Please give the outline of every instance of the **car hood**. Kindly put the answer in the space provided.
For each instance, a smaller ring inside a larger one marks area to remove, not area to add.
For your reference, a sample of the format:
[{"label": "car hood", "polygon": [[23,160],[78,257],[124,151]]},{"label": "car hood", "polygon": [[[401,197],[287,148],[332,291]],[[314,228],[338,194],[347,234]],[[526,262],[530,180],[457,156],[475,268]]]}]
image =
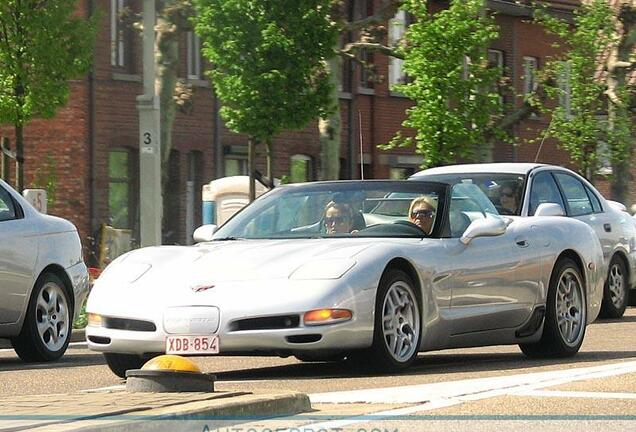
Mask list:
[{"label": "car hood", "polygon": [[354,265],[359,254],[373,245],[373,241],[368,240],[334,239],[311,239],[295,240],[241,240],[205,243],[190,247],[180,246],[153,247],[135,250],[113,261],[98,280],[98,284],[114,284],[120,286],[142,283],[163,284],[168,280],[178,280],[181,284],[186,280],[190,285],[236,281],[291,278],[335,279],[339,277]]}]

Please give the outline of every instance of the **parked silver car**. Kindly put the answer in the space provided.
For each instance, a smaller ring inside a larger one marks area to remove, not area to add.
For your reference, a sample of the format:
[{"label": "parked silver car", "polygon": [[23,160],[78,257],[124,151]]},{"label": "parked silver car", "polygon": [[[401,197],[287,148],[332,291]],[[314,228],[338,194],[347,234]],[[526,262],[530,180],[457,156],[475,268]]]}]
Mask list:
[{"label": "parked silver car", "polygon": [[605,271],[600,243],[588,224],[567,218],[507,218],[499,216],[494,206],[477,186],[411,181],[345,181],[282,186],[272,190],[244,208],[215,232],[216,226],[202,226],[194,233],[199,245],[141,248],[123,255],[109,265],[95,283],[87,303],[89,322],[86,333],[89,349],[104,353],[110,369],[121,377],[129,369],[140,368],[148,358],[158,354],[201,355],[268,354],[278,356],[293,355],[304,361],[360,358],[359,363],[395,371],[410,366],[419,351],[499,344],[518,344],[526,355],[560,357],[575,355],[583,341],[586,325],[596,318],[600,309]]},{"label": "parked silver car", "polygon": [[0,179],[0,338],[10,338],[13,346],[20,358],[28,362],[56,360],[64,354],[69,343],[74,319],[88,293],[88,271],[83,261],[80,239],[73,224],[63,219],[39,213],[19,194]]},{"label": "parked silver car", "polygon": [[552,203],[556,205],[554,215],[565,215],[582,221],[590,225],[597,234],[602,246],[604,259],[608,269],[601,312],[601,317],[616,318],[623,316],[629,297],[629,290],[635,288],[636,280],[636,225],[622,204],[607,200],[584,178],[568,169],[557,166],[529,163],[495,163],[491,164],[474,164],[454,165],[428,169],[415,174],[409,179],[418,180],[443,181],[454,183],[472,183],[478,185],[489,197],[501,214],[524,216],[533,216],[541,203]]}]

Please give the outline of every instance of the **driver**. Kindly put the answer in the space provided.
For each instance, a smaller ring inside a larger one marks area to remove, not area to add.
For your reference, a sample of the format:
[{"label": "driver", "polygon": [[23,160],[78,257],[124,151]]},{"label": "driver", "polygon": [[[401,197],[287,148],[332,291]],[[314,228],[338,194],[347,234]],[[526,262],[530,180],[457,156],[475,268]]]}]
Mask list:
[{"label": "driver", "polygon": [[437,204],[436,201],[429,196],[421,196],[416,198],[411,202],[409,210],[409,221],[423,230],[427,235],[431,234],[436,214],[436,208]]}]

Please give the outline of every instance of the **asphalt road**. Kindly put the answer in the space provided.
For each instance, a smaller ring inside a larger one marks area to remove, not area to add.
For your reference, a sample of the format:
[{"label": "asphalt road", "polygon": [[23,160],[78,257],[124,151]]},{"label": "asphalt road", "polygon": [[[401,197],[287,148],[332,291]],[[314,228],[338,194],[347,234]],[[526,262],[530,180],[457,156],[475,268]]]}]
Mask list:
[{"label": "asphalt road", "polygon": [[[194,359],[203,371],[217,374],[217,389],[264,392],[271,390],[294,390],[310,394],[317,413],[349,417],[371,413],[387,413],[389,420],[373,417],[373,424],[363,419],[353,423],[325,423],[319,417],[303,421],[306,431],[323,430],[437,430],[451,427],[463,430],[462,422],[470,422],[470,430],[491,430],[494,422],[511,428],[551,430],[552,423],[583,430],[601,430],[611,423],[613,430],[636,430],[636,308],[630,308],[621,320],[598,321],[589,327],[581,351],[574,358],[553,360],[527,360],[515,345],[421,353],[414,367],[399,375],[369,375],[337,363],[302,363],[293,358],[245,357],[200,357]],[[81,343],[72,345],[61,361],[51,364],[23,364],[11,350],[0,350],[0,395],[49,395],[119,386],[124,383],[110,372],[101,355],[88,351]],[[440,389],[444,392],[434,405],[424,403]],[[459,380],[461,389],[456,394],[451,391]],[[540,386],[528,387],[532,382],[546,382]],[[361,389],[365,391],[350,393],[333,393]],[[467,393],[474,395],[467,399],[458,395]],[[582,371],[575,377],[570,376],[572,371]],[[263,431],[271,427],[266,424],[260,424]]]}]

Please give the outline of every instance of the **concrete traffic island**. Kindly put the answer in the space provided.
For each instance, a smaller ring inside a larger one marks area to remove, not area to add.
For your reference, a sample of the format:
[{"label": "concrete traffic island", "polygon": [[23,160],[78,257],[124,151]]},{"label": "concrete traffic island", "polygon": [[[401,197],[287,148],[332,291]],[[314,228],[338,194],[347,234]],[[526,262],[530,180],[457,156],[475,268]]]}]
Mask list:
[{"label": "concrete traffic island", "polygon": [[[0,432],[30,430],[41,432],[69,432],[73,431],[96,432],[101,431],[186,431],[221,430],[230,426],[262,419],[292,415],[312,411],[308,395],[295,392],[283,392],[255,394],[246,392],[176,391],[173,385],[184,387],[177,377],[183,374],[189,378],[189,386],[213,388],[213,378],[194,370],[167,370],[174,373],[161,374],[161,364],[182,360],[172,358],[160,360],[144,369],[134,372],[132,390],[122,389],[39,396],[0,397]],[[185,368],[198,369],[191,361],[184,359]],[[165,388],[168,392],[150,392],[149,388]]]}]

